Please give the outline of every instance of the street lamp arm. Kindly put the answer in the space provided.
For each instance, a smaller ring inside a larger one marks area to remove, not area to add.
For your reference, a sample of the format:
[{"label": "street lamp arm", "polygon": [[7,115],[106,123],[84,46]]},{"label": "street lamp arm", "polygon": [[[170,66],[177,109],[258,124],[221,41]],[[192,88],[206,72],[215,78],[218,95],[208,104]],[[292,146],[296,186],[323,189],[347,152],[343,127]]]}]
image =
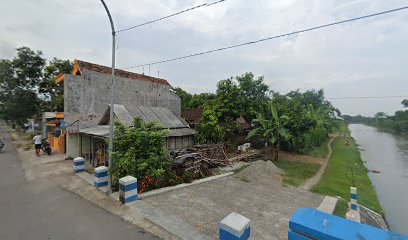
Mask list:
[{"label": "street lamp arm", "polygon": [[105,2],[103,1],[105,0],[101,0],[102,3],[106,11],[109,18],[110,23],[112,31],[112,35],[116,35],[116,33],[112,17],[108,8]]}]

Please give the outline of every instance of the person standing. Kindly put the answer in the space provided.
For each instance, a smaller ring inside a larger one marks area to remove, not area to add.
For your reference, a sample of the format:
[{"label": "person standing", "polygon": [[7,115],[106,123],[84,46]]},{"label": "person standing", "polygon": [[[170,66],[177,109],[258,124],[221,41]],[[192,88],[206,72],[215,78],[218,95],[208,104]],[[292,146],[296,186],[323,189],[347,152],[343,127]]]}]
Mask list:
[{"label": "person standing", "polygon": [[40,153],[42,142],[42,137],[41,135],[38,135],[34,136],[33,140],[35,147],[35,152],[37,157],[41,156],[40,155]]}]

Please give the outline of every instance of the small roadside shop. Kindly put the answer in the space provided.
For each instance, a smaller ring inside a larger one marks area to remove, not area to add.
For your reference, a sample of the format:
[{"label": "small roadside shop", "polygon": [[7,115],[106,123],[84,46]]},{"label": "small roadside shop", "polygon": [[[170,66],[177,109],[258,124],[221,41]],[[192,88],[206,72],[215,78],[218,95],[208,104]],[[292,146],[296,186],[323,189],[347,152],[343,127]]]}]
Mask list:
[{"label": "small roadside shop", "polygon": [[61,153],[66,153],[66,131],[64,131],[64,112],[42,112],[42,134],[43,138],[47,138],[48,141],[53,151]]}]

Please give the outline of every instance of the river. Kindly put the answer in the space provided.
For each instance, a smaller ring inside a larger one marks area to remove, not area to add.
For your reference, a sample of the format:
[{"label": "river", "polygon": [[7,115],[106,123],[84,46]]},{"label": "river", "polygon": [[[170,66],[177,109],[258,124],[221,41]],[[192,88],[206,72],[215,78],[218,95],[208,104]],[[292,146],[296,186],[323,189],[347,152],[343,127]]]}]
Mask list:
[{"label": "river", "polygon": [[392,231],[408,236],[408,137],[399,136],[387,132],[383,132],[375,128],[359,124],[350,124],[349,128],[353,137],[359,146],[362,159],[369,170],[376,169],[382,171],[378,174],[371,172],[368,174],[376,190],[378,198],[386,216],[386,219]]}]

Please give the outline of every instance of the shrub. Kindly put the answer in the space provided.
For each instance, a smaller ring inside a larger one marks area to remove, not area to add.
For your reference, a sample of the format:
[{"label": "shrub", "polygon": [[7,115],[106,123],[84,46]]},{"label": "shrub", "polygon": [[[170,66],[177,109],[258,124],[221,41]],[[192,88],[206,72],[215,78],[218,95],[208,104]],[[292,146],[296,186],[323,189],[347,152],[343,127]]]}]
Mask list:
[{"label": "shrub", "polygon": [[172,161],[169,157],[164,145],[165,141],[164,135],[168,132],[153,122],[145,124],[141,118],[135,118],[133,127],[128,127],[115,121],[115,132],[113,144],[114,150],[112,156],[114,162],[110,173],[112,174],[114,184],[117,185],[119,179],[125,176],[130,175],[140,179],[144,178],[147,176],[156,179],[163,175],[166,170],[171,166]]}]

